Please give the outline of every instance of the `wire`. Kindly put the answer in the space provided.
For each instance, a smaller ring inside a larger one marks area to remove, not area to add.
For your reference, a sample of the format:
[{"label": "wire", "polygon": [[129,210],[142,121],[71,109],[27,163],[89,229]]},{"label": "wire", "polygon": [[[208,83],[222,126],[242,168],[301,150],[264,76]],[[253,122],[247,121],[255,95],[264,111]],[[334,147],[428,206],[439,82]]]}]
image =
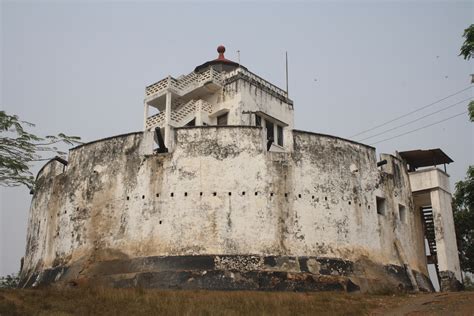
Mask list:
[{"label": "wire", "polygon": [[431,124],[427,125],[421,127],[404,133],[388,138],[384,139],[374,143],[369,144],[372,145],[373,145],[390,140],[396,138],[412,133],[420,130],[440,123],[456,117],[467,113],[467,111],[463,111],[465,112],[460,113],[442,120],[436,122]]},{"label": "wire", "polygon": [[365,138],[358,140],[360,142],[381,135],[399,128],[402,127],[406,126],[410,124],[418,121],[422,119],[433,115],[460,104],[464,102],[472,99],[473,98],[468,98],[466,99],[461,101],[443,108],[439,110],[423,116],[414,120],[408,122],[403,124],[381,132]]},{"label": "wire", "polygon": [[443,98],[429,104],[421,107],[410,112],[390,120],[378,125],[371,128],[358,133],[354,135],[350,136],[350,138],[355,137],[383,126],[390,123],[398,120],[412,114],[429,107],[434,105],[449,98],[467,90],[473,87],[472,85],[468,87],[457,92],[447,96]]}]

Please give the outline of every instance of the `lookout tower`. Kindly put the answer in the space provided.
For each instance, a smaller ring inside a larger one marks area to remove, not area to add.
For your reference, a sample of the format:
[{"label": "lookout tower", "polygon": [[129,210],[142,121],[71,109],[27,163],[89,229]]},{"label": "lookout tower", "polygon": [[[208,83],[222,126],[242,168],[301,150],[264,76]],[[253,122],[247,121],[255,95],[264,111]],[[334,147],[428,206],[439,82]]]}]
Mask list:
[{"label": "lookout tower", "polygon": [[[293,113],[293,101],[288,98],[287,92],[249,71],[246,67],[225,58],[225,47],[221,45],[217,49],[218,55],[216,59],[208,61],[198,66],[190,73],[176,78],[169,76],[151,85],[146,87],[144,103],[144,130],[157,130],[157,143],[163,140],[159,147],[164,146],[168,152],[173,150],[173,137],[175,128],[186,126],[222,126],[226,125],[241,126],[261,126],[264,130],[268,151],[289,151],[291,147],[291,138],[289,134],[293,127],[294,122]],[[150,116],[150,110],[157,112]]]},{"label": "lookout tower", "polygon": [[[429,249],[429,254],[427,257],[427,262],[434,265],[441,290],[458,290],[462,279],[455,233],[452,206],[452,198],[449,183],[449,176],[446,172],[446,165],[454,161],[441,150],[441,149],[437,149],[405,151],[398,154],[407,162],[410,182],[415,208],[420,211],[422,219],[426,242]],[[439,165],[444,165],[444,171],[438,168]]]}]

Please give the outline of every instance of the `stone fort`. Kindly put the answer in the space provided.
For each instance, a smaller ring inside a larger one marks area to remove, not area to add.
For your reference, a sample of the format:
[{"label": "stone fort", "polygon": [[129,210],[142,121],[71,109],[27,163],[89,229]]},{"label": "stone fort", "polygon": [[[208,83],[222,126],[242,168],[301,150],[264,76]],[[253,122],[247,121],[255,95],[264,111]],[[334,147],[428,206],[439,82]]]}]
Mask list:
[{"label": "stone fort", "polygon": [[439,149],[416,150],[376,156],[375,148],[348,139],[294,129],[294,102],[288,98],[288,93],[253,73],[243,66],[224,57],[225,47],[218,46],[218,58],[197,66],[191,73],[176,78],[169,76],[147,87],[144,102],[144,130],[94,141],[71,148],[67,159],[55,158],[45,164],[38,174],[29,214],[26,253],[23,259],[20,276],[23,288],[50,284],[75,286],[85,284],[119,287],[148,287],[169,289],[264,290],[316,291],[331,290],[374,292],[382,290],[433,290],[427,266],[433,265],[442,290],[456,289],[461,278],[452,213],[448,173],[436,167],[453,161]]}]

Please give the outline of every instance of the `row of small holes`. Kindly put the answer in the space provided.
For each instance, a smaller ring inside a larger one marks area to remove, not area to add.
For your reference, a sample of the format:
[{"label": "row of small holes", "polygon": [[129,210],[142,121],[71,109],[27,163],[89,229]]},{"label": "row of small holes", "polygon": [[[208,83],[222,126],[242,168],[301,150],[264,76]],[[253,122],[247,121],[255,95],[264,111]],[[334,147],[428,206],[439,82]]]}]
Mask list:
[{"label": "row of small holes", "polygon": [[[186,197],[188,196],[188,192],[184,192],[184,196]],[[213,192],[212,194],[213,196],[217,196],[217,192]],[[246,193],[244,190],[242,193],[242,195],[243,197]],[[174,193],[170,193],[171,198],[172,197],[174,197]],[[274,194],[272,191],[270,194],[273,198]],[[298,194],[298,198],[300,198],[303,196],[300,194]],[[232,194],[232,192],[228,192],[228,195],[231,196]],[[161,195],[158,193],[157,192],[156,197],[158,197]],[[284,196],[287,197],[288,197],[288,193],[285,193]],[[326,202],[328,200],[327,195],[324,199],[325,199]],[[203,192],[200,192],[200,196],[203,196]],[[255,192],[255,196],[258,196],[258,192]],[[142,195],[142,199],[145,199],[145,195]],[[127,196],[127,200],[130,200],[130,198],[131,197]],[[314,194],[312,197],[313,201],[315,198]],[[348,201],[348,204],[351,205],[351,201]],[[361,205],[361,203],[359,203],[359,208]],[[368,207],[370,210],[370,205]]]}]

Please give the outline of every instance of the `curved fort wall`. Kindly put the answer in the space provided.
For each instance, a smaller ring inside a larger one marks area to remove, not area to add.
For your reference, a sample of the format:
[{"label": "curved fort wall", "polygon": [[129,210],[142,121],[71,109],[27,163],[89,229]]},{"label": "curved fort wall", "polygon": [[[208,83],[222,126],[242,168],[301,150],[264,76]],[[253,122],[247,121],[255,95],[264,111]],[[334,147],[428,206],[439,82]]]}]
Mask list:
[{"label": "curved fort wall", "polygon": [[[262,129],[248,126],[208,127],[176,128],[174,151],[166,154],[151,154],[152,134],[135,133],[114,137],[80,146],[70,151],[69,164],[65,170],[58,161],[50,161],[40,172],[30,211],[27,247],[21,274],[23,285],[30,286],[55,282],[92,282],[124,286],[140,286],[237,289],[351,289],[373,290],[382,287],[413,286],[405,267],[412,269],[418,286],[429,290],[420,215],[413,207],[407,173],[404,164],[395,157],[386,155],[387,163],[380,172],[376,165],[375,150],[371,147],[330,136],[297,131],[293,131],[293,153],[267,152]],[[384,215],[377,214],[376,195],[385,199]],[[399,219],[399,204],[406,208],[403,218]]]}]

